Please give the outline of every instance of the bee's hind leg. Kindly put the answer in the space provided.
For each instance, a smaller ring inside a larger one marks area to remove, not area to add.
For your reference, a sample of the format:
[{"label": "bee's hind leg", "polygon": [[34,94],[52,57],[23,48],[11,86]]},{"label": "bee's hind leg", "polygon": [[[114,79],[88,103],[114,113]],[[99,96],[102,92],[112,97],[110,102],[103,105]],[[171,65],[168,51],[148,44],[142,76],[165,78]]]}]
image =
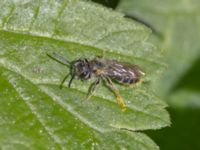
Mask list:
[{"label": "bee's hind leg", "polygon": [[115,87],[113,83],[109,77],[105,77],[103,78],[109,88],[114,92],[117,97],[117,101],[121,108],[122,112],[126,111],[126,106],[119,92],[116,87]]},{"label": "bee's hind leg", "polygon": [[96,79],[97,80],[93,83],[92,83],[88,91],[88,93],[86,99],[87,100],[89,100],[94,93],[98,84],[100,83],[100,78]]}]

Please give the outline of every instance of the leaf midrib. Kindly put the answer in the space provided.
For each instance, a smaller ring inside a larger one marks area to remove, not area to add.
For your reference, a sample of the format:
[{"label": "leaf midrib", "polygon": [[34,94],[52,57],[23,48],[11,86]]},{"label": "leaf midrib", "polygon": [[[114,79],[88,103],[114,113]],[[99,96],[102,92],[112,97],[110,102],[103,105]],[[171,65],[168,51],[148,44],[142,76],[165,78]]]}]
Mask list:
[{"label": "leaf midrib", "polygon": [[[54,38],[54,37],[41,36],[39,35],[29,34],[25,32],[23,32],[19,30],[19,32],[2,29],[0,29],[0,32],[5,32],[11,34],[15,34],[32,37],[35,38],[40,38],[54,41],[58,42],[69,43],[76,45],[78,45],[86,47],[91,47],[90,51],[91,50],[95,49],[97,51],[103,51],[99,49],[101,48],[95,47],[92,45],[87,45],[82,43],[78,43],[73,41],[68,41]],[[129,56],[131,55],[127,55],[124,53],[120,52],[120,53],[118,52],[106,50],[106,53],[111,54],[118,55],[124,57],[130,58],[134,59],[133,58],[143,61],[145,61],[149,63],[154,64],[158,66],[166,66],[166,64],[164,63],[158,62],[151,59],[152,60],[146,59],[149,57],[137,57],[133,55]]]}]

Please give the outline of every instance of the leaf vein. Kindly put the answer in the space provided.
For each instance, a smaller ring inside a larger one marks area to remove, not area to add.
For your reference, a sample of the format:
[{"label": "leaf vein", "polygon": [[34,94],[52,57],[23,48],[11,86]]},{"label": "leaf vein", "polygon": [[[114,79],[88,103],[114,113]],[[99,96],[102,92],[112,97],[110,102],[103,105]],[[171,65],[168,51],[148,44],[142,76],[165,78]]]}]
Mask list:
[{"label": "leaf vein", "polygon": [[[146,115],[160,120],[168,124],[169,123],[165,120],[164,120],[161,118],[159,116],[150,114],[149,112],[143,111],[135,107],[126,106],[129,108],[133,111],[137,111],[135,112],[141,113]],[[101,99],[108,102],[108,101],[113,104],[118,105],[117,103],[109,99],[106,99],[102,97],[96,95],[92,96],[97,98],[100,99]],[[83,94],[87,94],[85,92],[79,89],[75,88],[68,88],[68,90],[71,90],[72,92],[72,90],[83,93]],[[51,84],[47,83],[44,84],[44,83],[38,85],[54,85],[55,87],[55,84]],[[67,88],[66,86],[65,88]]]},{"label": "leaf vein", "polygon": [[[12,75],[10,74],[6,76],[8,80],[8,82],[12,85],[16,92],[17,92],[24,102],[28,107],[31,111],[32,113],[36,118],[47,133],[55,143],[57,145],[62,149],[64,149],[64,147],[62,147],[61,142],[57,136],[53,135],[53,131],[51,131],[51,129],[45,126],[45,124],[42,119],[42,117],[38,114],[36,109],[35,108],[29,101],[29,97],[27,97],[23,90],[23,88],[21,88],[21,87],[17,85],[17,81],[19,81]],[[14,72],[10,70],[9,70],[9,72]]]},{"label": "leaf vein", "polygon": [[[70,41],[62,40],[58,38],[51,37],[38,35],[34,33],[28,33],[30,34],[24,33],[20,33],[20,36],[21,35],[33,37],[37,38],[41,38],[53,40],[59,42],[57,41],[61,42],[74,44],[79,45],[81,45],[87,47],[89,47],[94,48],[89,50],[94,50],[94,49],[99,51],[103,51],[101,49],[101,47],[94,47],[94,45],[89,45],[89,44],[87,45],[83,43],[80,42],[80,43],[72,41],[68,40]],[[141,57],[132,55],[131,56],[121,52],[119,53],[118,53],[114,51],[108,50],[105,52],[112,54],[122,56],[122,55],[129,58],[134,58],[142,61],[146,61],[150,63],[155,64],[159,66],[166,66],[166,64],[159,62],[156,61],[151,59],[147,59],[147,57],[143,58],[145,57]],[[1,30],[0,28],[0,31],[5,32],[16,34],[19,34],[19,33],[15,31],[9,30],[5,30],[7,29]]]},{"label": "leaf vein", "polygon": [[39,14],[40,9],[41,5],[41,0],[39,0],[38,5],[35,11],[35,13],[32,19],[28,30],[30,31],[31,30],[34,23],[36,21]]},{"label": "leaf vein", "polygon": [[2,24],[2,28],[5,29],[7,24],[12,16],[14,11],[16,7],[14,4],[11,6],[11,9],[7,16],[8,17],[5,17]]}]

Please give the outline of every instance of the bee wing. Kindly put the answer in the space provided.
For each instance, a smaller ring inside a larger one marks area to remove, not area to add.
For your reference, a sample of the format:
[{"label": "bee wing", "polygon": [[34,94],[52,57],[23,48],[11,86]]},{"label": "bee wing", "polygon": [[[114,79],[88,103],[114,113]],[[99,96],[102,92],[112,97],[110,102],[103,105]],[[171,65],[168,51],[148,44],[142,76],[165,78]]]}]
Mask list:
[{"label": "bee wing", "polygon": [[130,64],[129,63],[119,62],[115,60],[107,60],[106,63],[107,66],[105,70],[105,73],[107,73],[107,75],[113,78],[118,80],[129,79],[139,79],[140,77],[144,75],[144,73],[138,66]]}]

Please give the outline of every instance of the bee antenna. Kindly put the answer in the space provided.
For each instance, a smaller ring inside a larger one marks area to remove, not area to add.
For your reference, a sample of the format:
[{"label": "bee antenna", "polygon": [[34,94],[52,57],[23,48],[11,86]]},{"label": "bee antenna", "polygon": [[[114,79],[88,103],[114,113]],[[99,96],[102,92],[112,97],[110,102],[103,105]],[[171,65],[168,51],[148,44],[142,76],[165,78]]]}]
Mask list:
[{"label": "bee antenna", "polygon": [[54,60],[64,65],[71,65],[71,62],[70,62],[60,55],[56,53],[53,52],[52,55],[47,53],[47,57],[48,56]]}]

